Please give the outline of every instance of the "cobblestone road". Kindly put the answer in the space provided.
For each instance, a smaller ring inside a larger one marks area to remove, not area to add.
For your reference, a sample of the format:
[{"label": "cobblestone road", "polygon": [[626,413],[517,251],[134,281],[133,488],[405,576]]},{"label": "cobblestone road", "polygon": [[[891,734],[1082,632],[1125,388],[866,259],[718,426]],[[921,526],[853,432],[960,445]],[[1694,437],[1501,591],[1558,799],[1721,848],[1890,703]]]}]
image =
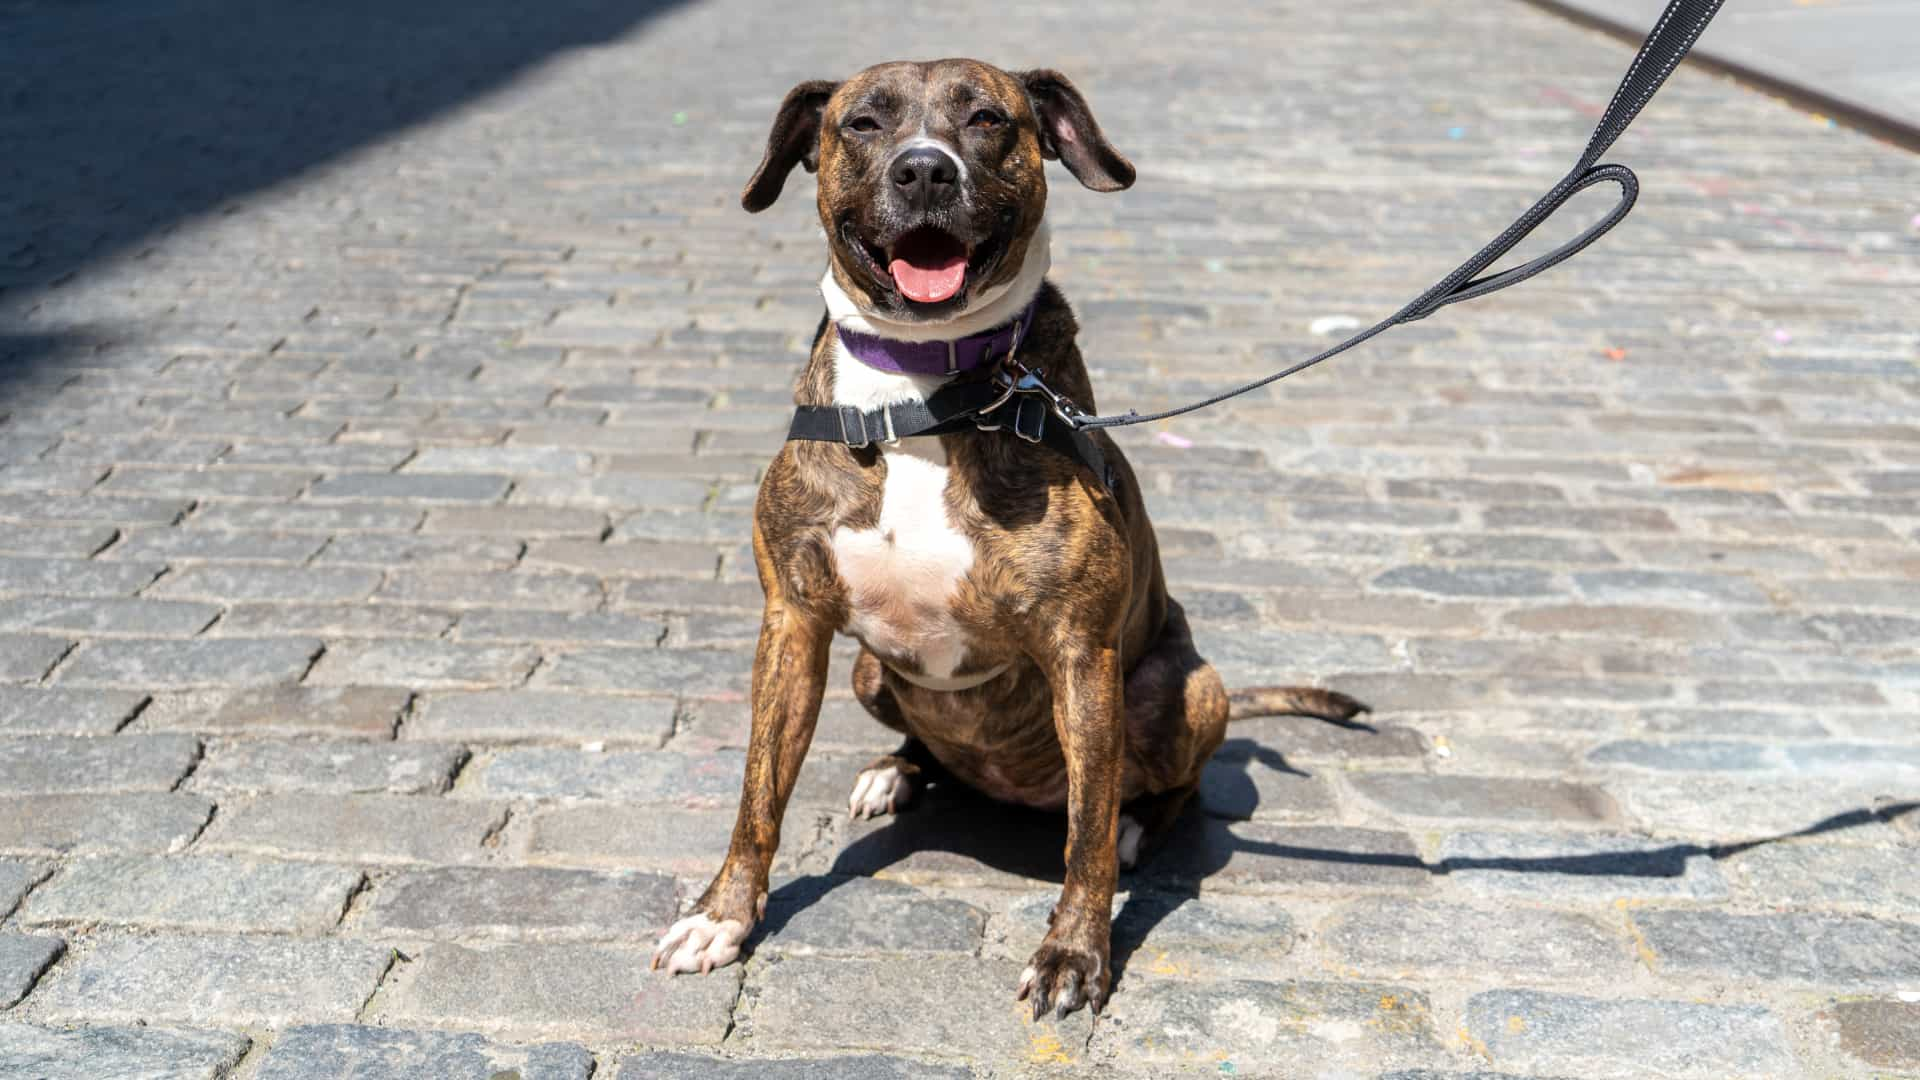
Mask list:
[{"label": "cobblestone road", "polygon": [[782,882],[748,964],[670,983],[645,972],[650,941],[718,863],[733,814],[756,605],[746,515],[820,301],[810,183],[758,219],[736,206],[775,104],[790,84],[899,56],[966,54],[1069,71],[1142,178],[1118,197],[1055,181],[1055,276],[1079,308],[1104,407],[1169,403],[1314,349],[1316,319],[1384,313],[1477,246],[1565,169],[1629,57],[1623,45],[1518,3],[939,6],[708,3],[607,13],[594,3],[328,4],[300,14],[183,0],[150,5],[0,3],[0,414],[0,1077],[1004,1077],[1094,1062],[1122,1075],[1855,1077],[1920,1073],[1920,333],[1914,158],[1714,77],[1683,70],[1618,149],[1647,182],[1640,212],[1590,255],[1526,287],[1421,323],[1254,400],[1130,439],[1180,594],[1230,682],[1316,680],[1372,702],[1372,729],[1266,719],[1236,726],[1175,849],[1123,882],[1116,996],[1100,1024],[1024,1022],[1011,994],[1057,881],[1062,825],[948,796],[884,825],[845,821],[847,784],[890,739],[845,696],[845,649],[778,864]]}]

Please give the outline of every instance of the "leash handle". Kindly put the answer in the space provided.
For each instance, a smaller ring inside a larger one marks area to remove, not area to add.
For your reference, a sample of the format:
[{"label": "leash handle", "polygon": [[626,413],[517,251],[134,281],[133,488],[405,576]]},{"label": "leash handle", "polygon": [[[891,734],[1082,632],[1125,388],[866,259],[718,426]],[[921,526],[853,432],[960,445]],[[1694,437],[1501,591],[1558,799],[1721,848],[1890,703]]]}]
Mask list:
[{"label": "leash handle", "polygon": [[[1656,25],[1643,42],[1573,169],[1486,246],[1397,312],[1324,351],[1270,375],[1206,399],[1155,413],[1076,417],[1074,426],[1091,429],[1119,427],[1159,421],[1206,408],[1265,386],[1336,356],[1399,324],[1423,319],[1444,306],[1484,296],[1527,280],[1578,254],[1623,220],[1634,206],[1640,186],[1636,175],[1624,165],[1596,163],[1640,113],[1692,47],[1725,0],[1670,0]],[[1485,269],[1501,258],[1581,191],[1600,183],[1619,185],[1620,199],[1608,213],[1568,242],[1517,267],[1481,276]]]}]

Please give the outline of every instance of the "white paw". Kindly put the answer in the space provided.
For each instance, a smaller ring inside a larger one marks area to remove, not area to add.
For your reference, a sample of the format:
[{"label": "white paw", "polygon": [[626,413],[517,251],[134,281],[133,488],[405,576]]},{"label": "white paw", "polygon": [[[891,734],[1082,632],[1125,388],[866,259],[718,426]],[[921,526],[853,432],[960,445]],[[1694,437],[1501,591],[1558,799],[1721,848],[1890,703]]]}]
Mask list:
[{"label": "white paw", "polygon": [[896,767],[888,767],[864,770],[860,773],[850,793],[848,806],[850,818],[872,818],[895,812],[909,801],[912,795],[911,780]]},{"label": "white paw", "polygon": [[1144,828],[1128,815],[1122,814],[1119,820],[1117,843],[1118,864],[1122,870],[1132,869],[1137,863],[1144,834]]},{"label": "white paw", "polygon": [[696,913],[675,923],[662,938],[653,956],[652,965],[655,969],[663,968],[670,975],[695,972],[705,973],[716,967],[724,966],[736,959],[751,926],[736,920],[713,921],[706,913]]}]

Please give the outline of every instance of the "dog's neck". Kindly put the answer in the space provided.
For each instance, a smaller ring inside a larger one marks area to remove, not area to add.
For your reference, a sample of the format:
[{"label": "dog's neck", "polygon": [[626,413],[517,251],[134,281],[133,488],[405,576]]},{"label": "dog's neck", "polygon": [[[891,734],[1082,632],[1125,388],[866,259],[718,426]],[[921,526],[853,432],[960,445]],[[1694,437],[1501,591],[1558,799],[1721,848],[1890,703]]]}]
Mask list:
[{"label": "dog's neck", "polygon": [[[1050,232],[1043,218],[1028,242],[1021,267],[1012,280],[983,294],[980,302],[956,318],[936,323],[896,323],[864,310],[842,289],[829,269],[820,284],[831,324],[859,333],[906,342],[953,341],[1000,327],[1016,318],[1034,301],[1050,267]],[[833,403],[867,410],[895,402],[925,400],[952,376],[899,373],[878,370],[861,362],[846,349],[835,334],[828,347],[832,361]]]}]

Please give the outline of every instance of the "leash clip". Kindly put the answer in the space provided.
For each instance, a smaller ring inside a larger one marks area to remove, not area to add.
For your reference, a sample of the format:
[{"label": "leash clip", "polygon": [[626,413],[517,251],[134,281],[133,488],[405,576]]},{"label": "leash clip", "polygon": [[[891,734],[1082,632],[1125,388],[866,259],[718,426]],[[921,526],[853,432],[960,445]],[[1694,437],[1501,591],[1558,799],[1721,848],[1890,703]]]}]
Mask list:
[{"label": "leash clip", "polygon": [[1069,398],[1055,391],[1043,381],[1043,370],[1027,367],[1011,353],[997,367],[993,379],[1000,392],[998,396],[975,414],[976,425],[982,430],[998,430],[1001,424],[980,422],[1019,395],[1021,399],[1015,410],[1015,432],[1032,443],[1040,441],[1045,414],[1028,410],[1029,399],[1037,398],[1040,404],[1074,431],[1083,426],[1086,414]]}]

